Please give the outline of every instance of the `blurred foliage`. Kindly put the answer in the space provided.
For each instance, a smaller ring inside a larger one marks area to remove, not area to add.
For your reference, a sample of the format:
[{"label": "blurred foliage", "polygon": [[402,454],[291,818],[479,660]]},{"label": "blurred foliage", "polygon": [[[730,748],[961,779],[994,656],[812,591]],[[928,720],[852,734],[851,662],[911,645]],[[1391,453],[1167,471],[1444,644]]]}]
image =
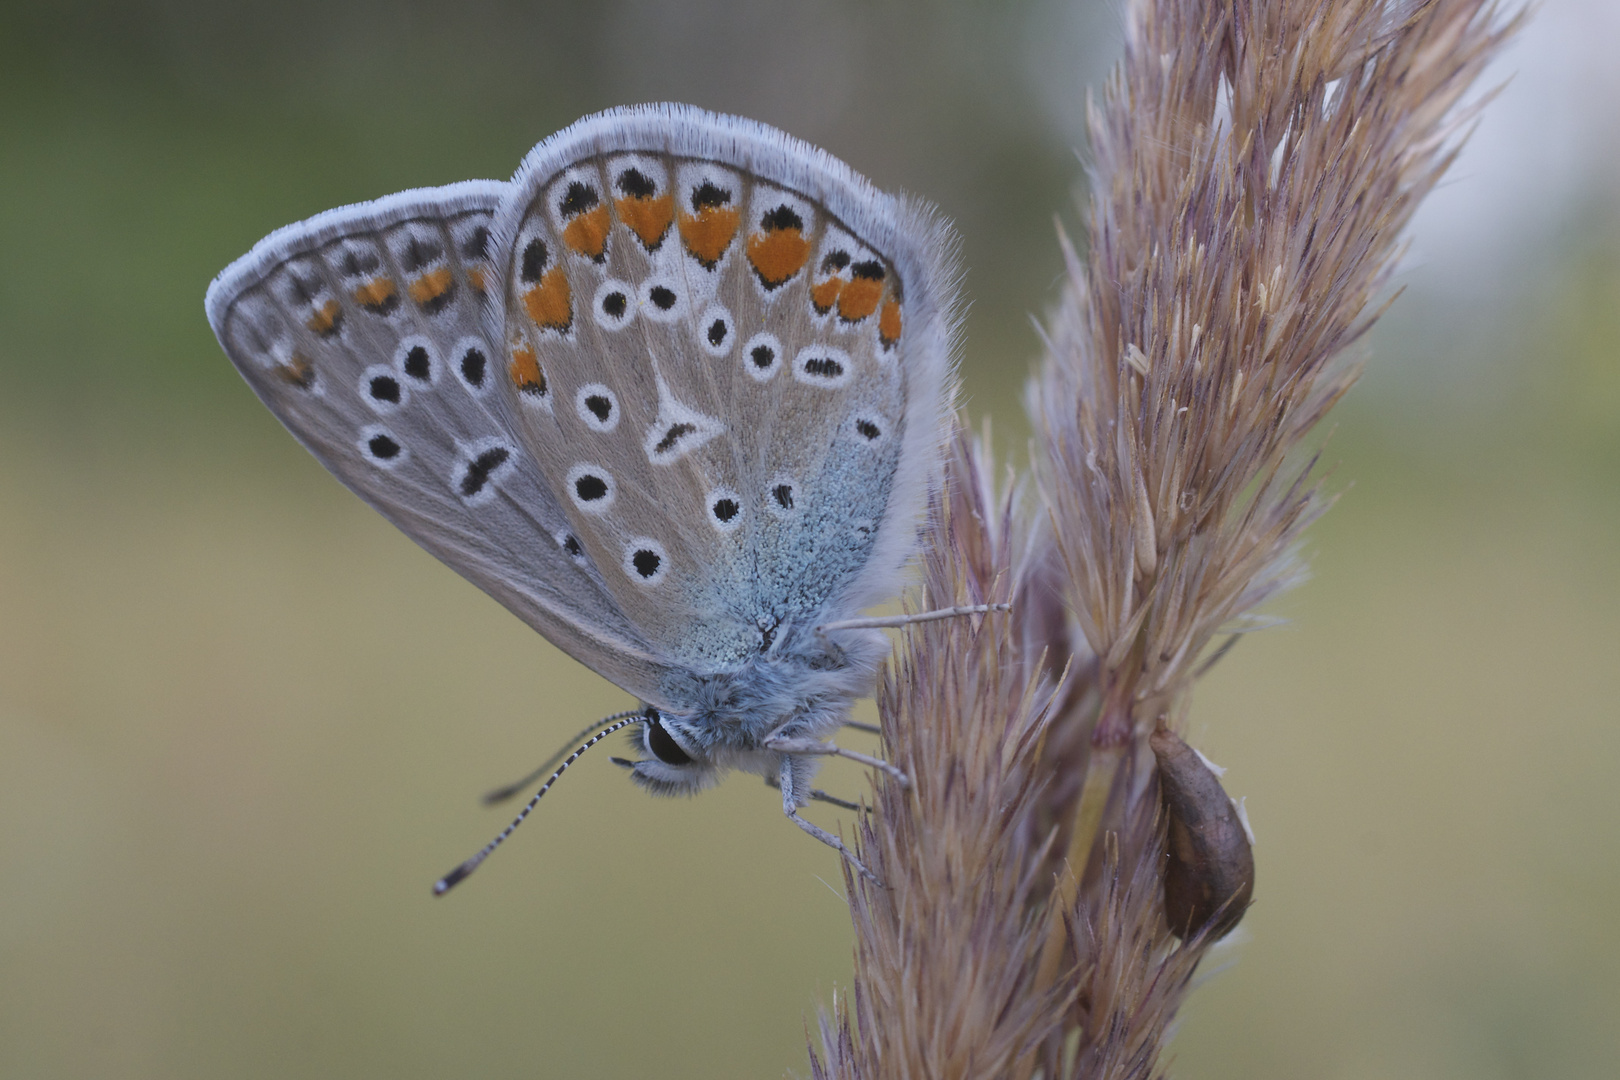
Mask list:
[{"label": "blurred foliage", "polygon": [[[586,718],[622,707],[623,695],[558,654],[344,493],[253,400],[211,340],[200,299],[210,277],[270,229],[327,207],[411,186],[509,174],[530,144],[587,111],[634,100],[674,99],[755,116],[820,143],[881,183],[933,197],[959,223],[970,298],[965,373],[974,415],[994,414],[1005,441],[1022,439],[1017,397],[1058,265],[1051,215],[1072,216],[1071,115],[1053,118],[1052,98],[1099,77],[1112,52],[1110,11],[1045,2],[741,4],[213,4],[177,1],[0,6],[0,244],[15,268],[0,286],[0,871],[9,885],[0,910],[0,1074],[14,1077],[568,1075],[764,1076],[803,1068],[802,1016],[848,976],[848,933],[835,862],[781,821],[767,789],[740,777],[692,802],[651,801],[590,760],[472,885],[437,903],[427,886],[504,820],[477,807],[478,792],[523,771]],[[1177,1071],[1212,1077],[1607,1077],[1620,1054],[1610,1017],[1620,1005],[1620,813],[1608,793],[1616,760],[1620,565],[1614,557],[1620,448],[1620,218],[1612,190],[1568,208],[1563,230],[1527,252],[1510,298],[1480,308],[1434,298],[1416,271],[1328,448],[1346,496],[1312,536],[1316,580],[1281,605],[1292,626],[1248,640],[1208,678],[1192,732],[1249,803],[1259,836],[1259,897],[1229,969],[1193,998]],[[853,794],[860,774],[832,767],[825,786]]]}]

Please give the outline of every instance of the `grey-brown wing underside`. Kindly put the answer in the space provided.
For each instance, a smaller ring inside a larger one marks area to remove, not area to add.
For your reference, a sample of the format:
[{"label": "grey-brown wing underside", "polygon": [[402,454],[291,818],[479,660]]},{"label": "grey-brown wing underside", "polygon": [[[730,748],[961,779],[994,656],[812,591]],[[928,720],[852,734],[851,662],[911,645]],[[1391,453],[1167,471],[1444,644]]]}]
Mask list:
[{"label": "grey-brown wing underside", "polygon": [[657,703],[666,670],[621,610],[578,540],[561,505],[514,427],[509,404],[497,385],[508,376],[504,344],[488,340],[485,324],[501,325],[492,290],[491,217],[509,185],[475,180],[343,208],[273,233],[219,276],[207,294],[208,317],[226,353],[260,398],[327,468],[410,537],[488,593],[555,644],[630,692]]},{"label": "grey-brown wing underside", "polygon": [[506,346],[512,377],[503,387],[522,432],[618,603],[659,651],[697,670],[723,670],[768,647],[777,624],[810,620],[891,594],[937,471],[937,433],[946,429],[950,378],[944,316],[953,282],[943,269],[949,247],[932,218],[845,175],[826,156],[745,122],[649,108],[628,111],[536,148],[500,215]]}]

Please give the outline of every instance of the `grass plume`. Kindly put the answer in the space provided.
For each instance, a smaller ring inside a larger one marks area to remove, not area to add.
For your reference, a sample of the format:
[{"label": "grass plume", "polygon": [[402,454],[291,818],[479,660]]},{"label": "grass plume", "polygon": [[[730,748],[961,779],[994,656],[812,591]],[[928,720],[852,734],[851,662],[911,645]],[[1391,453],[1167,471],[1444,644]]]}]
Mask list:
[{"label": "grass plume", "polygon": [[[1185,722],[1194,678],[1224,635],[1253,627],[1256,609],[1300,577],[1297,541],[1328,503],[1306,438],[1358,375],[1358,344],[1383,308],[1411,214],[1450,164],[1480,104],[1463,98],[1517,22],[1480,0],[1130,0],[1122,61],[1088,114],[1091,166],[1085,252],[1060,236],[1067,272],[1028,399],[1035,436],[1031,477],[1000,482],[985,446],[963,435],[955,443],[924,561],[921,609],[1011,600],[1013,616],[943,621],[911,629],[878,699],[889,757],[913,779],[909,789],[880,776],[855,842],[884,886],[848,878],[856,941],[853,992],[823,1018],[812,1073],[820,1078],[1155,1077],[1171,1023],[1207,945],[1239,918],[1255,875],[1225,795],[1190,807],[1162,797],[1173,789],[1220,793],[1219,785],[1167,783]],[[1224,895],[1175,928],[1164,915],[1167,866],[1181,885],[1218,882]]]}]

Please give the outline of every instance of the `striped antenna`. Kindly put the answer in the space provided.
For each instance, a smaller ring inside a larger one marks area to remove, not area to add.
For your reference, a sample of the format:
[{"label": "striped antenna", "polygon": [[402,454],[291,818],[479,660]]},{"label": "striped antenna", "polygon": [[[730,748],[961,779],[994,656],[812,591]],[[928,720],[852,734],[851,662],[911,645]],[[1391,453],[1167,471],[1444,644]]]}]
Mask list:
[{"label": "striped antenna", "polygon": [[433,889],[435,896],[441,896],[473,873],[523,822],[541,799],[570,765],[601,740],[631,724],[645,721],[646,713],[641,710],[606,718],[610,723],[587,739],[562,762],[519,813],[511,823],[477,853],[435,883]]},{"label": "striped antenna", "polygon": [[587,725],[573,736],[569,737],[557,751],[523,778],[488,792],[482,798],[484,805],[494,805],[507,800],[521,793],[546,774],[561,761],[573,746],[591,734],[597,727],[626,717],[642,715],[642,710],[631,710],[604,718]]}]

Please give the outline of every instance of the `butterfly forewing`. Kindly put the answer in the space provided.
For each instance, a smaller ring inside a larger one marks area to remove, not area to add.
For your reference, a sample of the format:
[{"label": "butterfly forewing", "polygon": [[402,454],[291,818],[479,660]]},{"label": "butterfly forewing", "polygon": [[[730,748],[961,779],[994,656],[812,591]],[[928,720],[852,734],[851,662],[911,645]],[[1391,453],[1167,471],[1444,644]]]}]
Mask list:
[{"label": "butterfly forewing", "polygon": [[423,546],[496,598],[555,643],[621,685],[656,702],[663,668],[649,657],[647,642],[621,613],[513,422],[506,349],[485,330],[500,323],[490,219],[509,186],[491,181],[402,194],[325,214],[273,234],[220,276],[208,293],[209,321],[234,364],[275,414],[341,480]]},{"label": "butterfly forewing", "polygon": [[[871,237],[827,203],[854,183],[779,136],[763,149],[805,158],[761,176],[757,149],[717,141],[706,156],[704,139],[671,137],[665,130],[603,149],[581,138],[527,164],[503,213],[511,240],[504,266],[506,372],[501,387],[551,488],[562,492],[570,521],[617,603],[658,650],[698,669],[731,666],[769,646],[775,627],[848,602],[874,559],[910,423],[940,424],[946,383],[944,351],[918,357],[905,349],[908,290],[943,291],[949,282],[902,280],[930,268],[896,260],[897,233]],[[864,201],[888,199],[864,187],[853,194]]]}]

